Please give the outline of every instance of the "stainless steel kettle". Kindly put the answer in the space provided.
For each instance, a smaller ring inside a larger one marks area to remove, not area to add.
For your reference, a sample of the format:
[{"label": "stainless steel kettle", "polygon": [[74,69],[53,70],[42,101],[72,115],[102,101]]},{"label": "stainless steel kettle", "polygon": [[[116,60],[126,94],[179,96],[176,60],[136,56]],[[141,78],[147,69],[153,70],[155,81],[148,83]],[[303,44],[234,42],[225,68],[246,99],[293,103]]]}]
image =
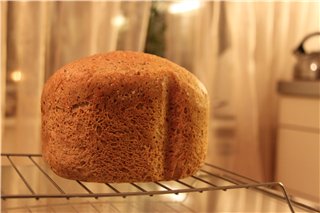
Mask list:
[{"label": "stainless steel kettle", "polygon": [[320,32],[316,32],[308,35],[302,40],[298,47],[294,50],[294,54],[296,57],[297,61],[294,68],[294,78],[297,80],[320,80],[320,50],[315,52],[309,52],[309,53],[305,51],[304,44],[306,41],[312,37],[320,35]]}]

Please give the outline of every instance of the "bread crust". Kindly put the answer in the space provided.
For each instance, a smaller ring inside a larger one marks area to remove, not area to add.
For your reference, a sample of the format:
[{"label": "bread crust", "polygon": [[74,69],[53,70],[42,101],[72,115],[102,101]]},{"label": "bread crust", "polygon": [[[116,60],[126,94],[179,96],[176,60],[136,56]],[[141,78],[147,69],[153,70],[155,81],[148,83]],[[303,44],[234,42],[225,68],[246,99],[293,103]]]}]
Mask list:
[{"label": "bread crust", "polygon": [[94,182],[142,182],[178,179],[194,174],[202,165],[206,156],[208,132],[208,99],[206,90],[195,76],[183,68],[165,59],[149,54],[126,51],[116,51],[109,53],[93,55],[70,63],[57,70],[45,84],[41,99],[42,127],[42,150],[44,159],[57,175],[70,179]]}]

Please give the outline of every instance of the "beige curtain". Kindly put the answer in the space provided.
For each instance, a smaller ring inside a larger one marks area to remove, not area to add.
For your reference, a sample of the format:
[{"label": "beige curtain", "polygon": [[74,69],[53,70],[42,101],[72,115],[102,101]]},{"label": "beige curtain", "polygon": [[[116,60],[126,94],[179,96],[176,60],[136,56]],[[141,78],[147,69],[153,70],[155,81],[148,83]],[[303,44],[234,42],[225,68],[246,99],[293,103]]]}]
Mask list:
[{"label": "beige curtain", "polygon": [[81,1],[75,2],[50,2],[26,2],[1,2],[1,31],[2,39],[1,54],[2,58],[1,93],[3,118],[2,152],[40,153],[40,98],[43,85],[46,79],[58,68],[64,64],[76,59],[99,52],[105,52],[117,49],[122,49],[138,51],[143,51],[146,35],[151,2],[92,1],[88,2]]},{"label": "beige curtain", "polygon": [[186,67],[197,75],[206,85],[210,93],[212,114],[211,123],[211,136],[209,146],[208,161],[253,178],[264,181],[273,179],[277,120],[277,82],[281,79],[291,80],[294,61],[292,51],[306,34],[320,30],[319,16],[320,2],[277,2],[273,1],[265,2],[250,2],[202,2],[200,9],[179,14],[167,14],[167,57]]},{"label": "beige curtain", "polygon": [[[320,3],[316,2],[222,2],[200,1],[200,8],[185,13],[171,14],[166,11],[173,2],[162,2],[166,18],[166,57],[185,67],[196,74],[208,89],[211,101],[211,136],[209,146],[208,161],[251,177],[262,180],[271,180],[273,175],[274,148],[275,144],[277,112],[277,97],[276,86],[279,79],[290,79],[294,62],[292,50],[307,33],[320,30],[319,17]],[[83,2],[66,2],[1,2],[1,31],[2,41],[1,52],[2,67],[1,80],[1,105],[3,114],[7,112],[6,105],[15,110],[3,116],[2,152],[29,152],[34,153],[40,151],[40,118],[39,101],[44,81],[59,67],[72,60],[98,52],[104,52],[117,49],[123,49],[143,51],[147,29],[150,6],[151,2],[107,1]],[[11,79],[13,72],[16,82]]]},{"label": "beige curtain", "polygon": [[[2,80],[0,82],[0,105],[1,109],[0,120],[0,134],[1,136],[4,128],[4,124],[3,119],[5,115],[5,82]],[[4,50],[6,50],[6,42],[7,38],[5,34],[1,34],[1,45],[0,49],[1,53],[1,74],[0,79],[4,79],[6,78],[6,71],[5,73],[6,67],[4,62],[6,61],[6,54]],[[5,29],[6,29],[7,6],[7,2],[0,1],[1,19],[1,32]],[[1,142],[2,142],[1,138],[0,141]]]}]

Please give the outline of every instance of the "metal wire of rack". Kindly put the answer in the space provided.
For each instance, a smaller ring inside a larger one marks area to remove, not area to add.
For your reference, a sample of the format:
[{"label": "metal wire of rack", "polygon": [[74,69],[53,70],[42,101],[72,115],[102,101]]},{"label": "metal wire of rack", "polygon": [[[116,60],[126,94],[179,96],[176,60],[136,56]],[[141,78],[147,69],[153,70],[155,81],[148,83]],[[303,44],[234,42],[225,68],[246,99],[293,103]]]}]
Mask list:
[{"label": "metal wire of rack", "polygon": [[[95,193],[88,188],[85,184],[80,181],[75,182],[82,188],[85,193],[68,193],[47,173],[45,168],[36,162],[35,158],[41,158],[41,154],[22,154],[2,153],[1,156],[9,161],[10,165],[20,178],[30,193],[18,194],[7,194],[1,190],[1,198],[4,200],[8,199],[29,198],[39,199],[44,198],[64,198],[68,199],[73,198],[94,198],[98,199],[100,197],[118,197],[139,196],[146,195],[150,196],[166,194],[174,194],[194,192],[199,192],[201,193],[206,191],[239,189],[243,188],[248,189],[253,189],[261,191],[279,199],[285,200],[291,212],[294,212],[293,203],[314,211],[318,210],[294,201],[290,200],[289,196],[284,186],[281,182],[273,182],[261,183],[246,177],[234,173],[219,167],[206,163],[205,166],[212,168],[215,172],[206,170],[202,168],[197,175],[190,176],[196,182],[200,182],[206,186],[204,187],[195,187],[194,184],[190,184],[183,180],[175,180],[175,182],[185,187],[177,188],[172,188],[162,182],[154,182],[148,183],[156,186],[160,190],[149,190],[136,183],[131,183],[129,184],[137,190],[135,191],[123,191],[117,188],[117,184],[104,183],[103,185],[109,188],[112,192],[102,193]],[[28,159],[47,179],[55,188],[60,193],[37,193],[32,187],[12,159],[12,157],[16,157]],[[228,184],[218,185],[208,180],[203,176],[213,177],[224,181]],[[275,187],[280,187],[282,194],[270,189]]]}]

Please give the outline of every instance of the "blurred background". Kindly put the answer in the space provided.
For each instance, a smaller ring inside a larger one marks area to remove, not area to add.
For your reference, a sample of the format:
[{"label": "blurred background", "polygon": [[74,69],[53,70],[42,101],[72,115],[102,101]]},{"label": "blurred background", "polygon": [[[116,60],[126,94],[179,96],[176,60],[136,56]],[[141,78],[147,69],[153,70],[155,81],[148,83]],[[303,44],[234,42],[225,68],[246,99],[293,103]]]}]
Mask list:
[{"label": "blurred background", "polygon": [[[27,153],[40,153],[41,148],[40,133],[40,99],[42,88],[46,80],[61,66],[73,60],[97,53],[118,50],[128,50],[148,52],[167,58],[184,67],[197,76],[205,85],[209,92],[211,104],[210,137],[207,161],[214,164],[260,181],[269,181],[282,180],[287,186],[291,193],[315,201],[319,199],[319,72],[319,54],[308,68],[311,74],[299,78],[295,74],[299,56],[293,52],[308,34],[320,31],[320,3],[316,1],[221,2],[192,0],[194,1],[131,1],[56,2],[1,2],[1,125],[2,152]],[[313,36],[304,43],[305,54],[320,51],[320,36]]]}]

